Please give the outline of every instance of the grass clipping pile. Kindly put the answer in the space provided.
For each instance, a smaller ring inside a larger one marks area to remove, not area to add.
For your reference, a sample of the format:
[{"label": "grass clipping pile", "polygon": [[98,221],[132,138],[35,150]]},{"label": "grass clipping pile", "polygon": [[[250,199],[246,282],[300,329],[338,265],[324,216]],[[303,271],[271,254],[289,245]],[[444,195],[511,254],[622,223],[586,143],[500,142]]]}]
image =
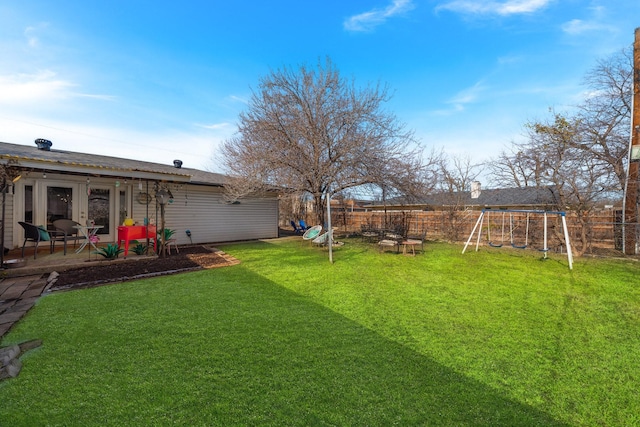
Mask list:
[{"label": "grass clipping pile", "polygon": [[105,284],[158,276],[196,270],[227,266],[237,264],[237,260],[220,251],[202,246],[180,247],[180,253],[173,252],[163,258],[156,257],[152,258],[142,258],[136,259],[136,255],[130,256],[126,260],[109,261],[84,267],[69,270],[58,273],[54,272],[49,277],[48,290],[57,291],[95,286]]}]

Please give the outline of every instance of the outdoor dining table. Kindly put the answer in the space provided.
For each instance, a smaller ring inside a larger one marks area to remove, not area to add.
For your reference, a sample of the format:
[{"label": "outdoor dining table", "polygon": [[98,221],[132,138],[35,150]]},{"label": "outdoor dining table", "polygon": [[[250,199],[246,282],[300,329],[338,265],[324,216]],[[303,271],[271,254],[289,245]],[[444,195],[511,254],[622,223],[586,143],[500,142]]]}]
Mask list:
[{"label": "outdoor dining table", "polygon": [[96,250],[98,250],[98,248],[95,244],[92,238],[96,235],[98,231],[104,227],[103,225],[91,225],[87,226],[77,225],[73,227],[78,229],[79,233],[85,238],[81,245],[80,245],[76,251],[77,254],[83,251],[85,247],[89,244]]}]

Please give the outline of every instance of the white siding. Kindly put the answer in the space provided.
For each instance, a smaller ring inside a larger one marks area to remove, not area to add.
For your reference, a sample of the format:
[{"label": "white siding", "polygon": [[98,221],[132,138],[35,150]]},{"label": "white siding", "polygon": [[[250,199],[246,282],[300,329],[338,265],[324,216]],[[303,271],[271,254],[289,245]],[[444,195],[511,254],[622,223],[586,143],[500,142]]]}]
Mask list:
[{"label": "white siding", "polygon": [[[222,189],[215,187],[188,185],[173,185],[170,189],[174,197],[174,202],[166,205],[165,215],[166,227],[176,230],[175,238],[179,244],[187,244],[192,242],[186,234],[186,229],[191,231],[193,243],[208,243],[228,241],[249,240],[264,238],[273,238],[278,236],[278,201],[277,197],[241,200],[240,204],[232,205],[224,203]],[[133,218],[141,225],[146,214],[146,206],[133,200]],[[149,205],[149,217],[160,227],[160,213],[156,211],[156,204],[152,201]]]},{"label": "white siding", "polygon": [[[5,204],[5,219],[6,223],[4,228],[4,247],[11,249],[15,247],[13,235],[14,228],[13,211],[14,197],[12,193],[13,187],[11,186],[6,195]],[[16,222],[16,226],[20,227]],[[0,222],[2,219],[0,217]]]}]

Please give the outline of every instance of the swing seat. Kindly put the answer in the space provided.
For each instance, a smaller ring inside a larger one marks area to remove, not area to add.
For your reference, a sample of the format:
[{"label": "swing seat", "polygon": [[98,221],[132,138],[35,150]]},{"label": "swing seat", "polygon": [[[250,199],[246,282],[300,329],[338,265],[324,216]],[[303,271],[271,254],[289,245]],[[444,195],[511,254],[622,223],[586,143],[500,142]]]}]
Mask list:
[{"label": "swing seat", "polygon": [[495,244],[491,242],[488,242],[489,246],[496,248],[499,248],[503,246],[503,244]]},{"label": "swing seat", "polygon": [[517,245],[512,243],[511,245],[513,248],[520,249],[526,249],[528,245],[524,244],[526,245]]}]

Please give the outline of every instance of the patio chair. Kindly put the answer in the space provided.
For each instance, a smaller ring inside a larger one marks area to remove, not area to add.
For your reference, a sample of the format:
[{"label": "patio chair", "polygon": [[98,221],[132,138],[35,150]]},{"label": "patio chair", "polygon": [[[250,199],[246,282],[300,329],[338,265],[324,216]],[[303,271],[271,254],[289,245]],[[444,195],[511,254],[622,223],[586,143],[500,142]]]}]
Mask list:
[{"label": "patio chair", "polygon": [[371,242],[376,242],[380,240],[381,234],[379,230],[366,226],[362,225],[364,226],[361,226],[361,233],[362,241]]},{"label": "patio chair", "polygon": [[68,254],[67,253],[67,242],[74,241],[74,248],[76,247],[79,240],[84,240],[84,236],[78,234],[79,230],[75,227],[80,225],[79,223],[70,219],[60,219],[53,221],[53,225],[57,232],[56,235],[52,236],[52,244],[55,249],[55,241],[61,241],[65,243],[63,244],[64,250],[64,255]]},{"label": "patio chair", "polygon": [[304,240],[312,240],[317,238],[322,230],[322,226],[318,225],[317,225],[307,229],[302,236]]},{"label": "patio chair", "polygon": [[293,226],[294,232],[296,235],[305,233],[304,232],[304,230],[303,230],[299,227],[298,226],[295,222],[295,221],[292,220],[290,221],[292,228]]},{"label": "patio chair", "polygon": [[408,244],[416,246],[419,245],[420,247],[419,251],[424,252],[424,245],[426,238],[426,231],[419,235],[408,235],[406,240],[404,241],[408,242]]},{"label": "patio chair", "polygon": [[380,251],[383,252],[387,248],[395,248],[397,253],[399,252],[400,245],[403,239],[401,235],[391,232],[386,232],[383,237],[378,243]]},{"label": "patio chair", "polygon": [[305,221],[303,220],[299,220],[299,225],[303,232],[309,229],[310,227],[306,225]]},{"label": "patio chair", "polygon": [[312,240],[312,244],[320,246],[323,246],[327,244],[328,242],[328,240],[329,232],[325,232],[314,239]]},{"label": "patio chair", "polygon": [[329,240],[329,236],[331,235],[332,246],[341,246],[345,244],[342,242],[338,242],[334,241],[333,236],[333,230],[324,233],[312,240],[312,244],[320,246],[328,246]]},{"label": "patio chair", "polygon": [[36,259],[37,255],[38,246],[41,241],[50,241],[50,253],[53,253],[53,242],[51,239],[51,234],[47,230],[40,226],[36,226],[32,224],[20,221],[19,224],[23,227],[24,231],[25,238],[22,247],[22,258],[24,258],[25,248],[27,241],[35,242],[34,255],[34,259]]}]

